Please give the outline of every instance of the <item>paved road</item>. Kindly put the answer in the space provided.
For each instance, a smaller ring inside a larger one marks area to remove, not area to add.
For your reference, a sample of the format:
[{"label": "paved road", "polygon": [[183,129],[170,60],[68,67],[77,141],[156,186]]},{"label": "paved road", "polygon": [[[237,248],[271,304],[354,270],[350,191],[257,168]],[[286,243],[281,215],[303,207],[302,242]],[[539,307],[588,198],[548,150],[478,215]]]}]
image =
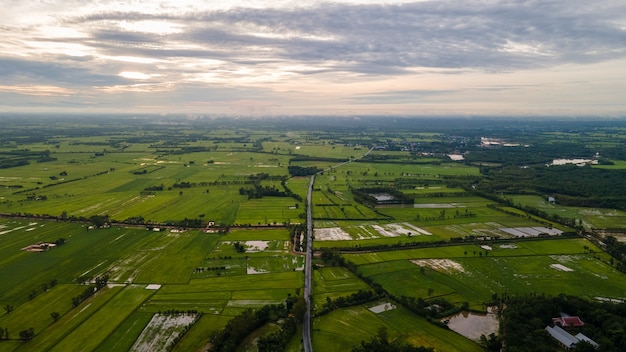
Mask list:
[{"label": "paved road", "polygon": [[[312,352],[311,335],[311,303],[310,299],[311,291],[312,259],[313,224],[312,217],[312,195],[315,178],[314,174],[310,180],[307,196],[307,242],[305,266],[305,271],[304,294],[307,309],[304,316],[303,327],[303,336],[304,352]],[[358,158],[344,162],[319,172],[322,173],[346,164],[352,161],[357,160],[369,154],[374,149],[371,148],[362,156]]]},{"label": "paved road", "polygon": [[310,297],[311,293],[312,253],[312,241],[313,237],[312,224],[312,192],[315,179],[315,174],[311,178],[307,195],[307,242],[305,266],[304,296],[307,308],[304,318],[303,325],[303,336],[304,352],[312,352],[311,337],[311,304]]}]

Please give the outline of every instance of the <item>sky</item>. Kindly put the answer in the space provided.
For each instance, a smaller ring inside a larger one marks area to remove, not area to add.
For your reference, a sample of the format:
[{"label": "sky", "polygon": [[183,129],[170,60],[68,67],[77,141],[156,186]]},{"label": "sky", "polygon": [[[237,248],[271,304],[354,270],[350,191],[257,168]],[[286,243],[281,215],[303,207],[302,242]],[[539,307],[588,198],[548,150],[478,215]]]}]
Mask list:
[{"label": "sky", "polygon": [[313,115],[520,116],[626,116],[626,2],[622,0],[478,0],[433,1],[299,0],[173,0],[151,1],[143,0],[0,0],[0,112],[142,113],[259,116]]}]

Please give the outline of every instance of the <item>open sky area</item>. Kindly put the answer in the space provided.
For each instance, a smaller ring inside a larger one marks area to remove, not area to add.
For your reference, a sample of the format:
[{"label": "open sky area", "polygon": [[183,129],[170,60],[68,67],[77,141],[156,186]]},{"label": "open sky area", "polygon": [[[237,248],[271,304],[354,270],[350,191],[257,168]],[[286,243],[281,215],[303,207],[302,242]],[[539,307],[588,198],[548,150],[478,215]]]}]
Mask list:
[{"label": "open sky area", "polygon": [[0,24],[0,110],[7,112],[75,112],[114,113],[119,112],[242,115],[493,115],[579,115],[626,116],[626,2],[617,0],[518,0],[451,1],[285,0],[164,0],[160,1],[140,0],[46,0],[38,1],[0,0],[3,15]]}]

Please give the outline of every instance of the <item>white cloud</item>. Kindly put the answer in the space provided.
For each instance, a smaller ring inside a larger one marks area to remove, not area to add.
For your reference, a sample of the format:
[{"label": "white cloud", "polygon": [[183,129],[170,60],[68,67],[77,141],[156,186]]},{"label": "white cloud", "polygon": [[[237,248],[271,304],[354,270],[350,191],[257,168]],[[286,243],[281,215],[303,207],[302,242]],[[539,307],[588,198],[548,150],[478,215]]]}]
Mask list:
[{"label": "white cloud", "polygon": [[156,75],[147,74],[140,72],[125,71],[119,73],[119,76],[126,78],[138,80],[146,80],[151,78]]},{"label": "white cloud", "polygon": [[[0,30],[0,80],[8,89],[0,89],[0,101],[4,94],[42,96],[53,88],[42,89],[43,94],[28,93],[23,87],[55,87],[98,97],[101,93],[136,92],[132,100],[118,100],[121,110],[145,105],[177,110],[186,100],[196,107],[211,109],[196,92],[208,95],[218,91],[222,101],[254,101],[266,111],[295,114],[300,109],[328,111],[421,113],[434,110],[479,113],[483,112],[558,111],[605,111],[626,113],[625,103],[613,92],[625,90],[626,30],[626,3],[611,0],[558,2],[534,0],[506,1],[372,1],[344,0],[340,1],[248,0],[224,1],[123,1],[119,0],[23,2],[0,0],[5,15]],[[586,82],[573,86],[571,81]]]}]

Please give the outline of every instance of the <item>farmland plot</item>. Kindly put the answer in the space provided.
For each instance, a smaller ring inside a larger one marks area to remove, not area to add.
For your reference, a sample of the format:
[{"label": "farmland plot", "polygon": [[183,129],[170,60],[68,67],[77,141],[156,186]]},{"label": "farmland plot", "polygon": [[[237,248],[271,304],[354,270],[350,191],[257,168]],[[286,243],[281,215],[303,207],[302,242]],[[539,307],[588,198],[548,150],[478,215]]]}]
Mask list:
[{"label": "farmland plot", "polygon": [[200,316],[197,314],[155,314],[143,331],[130,350],[134,352],[148,352],[168,349],[178,337],[193,325]]},{"label": "farmland plot", "polygon": [[[446,258],[414,259],[408,261],[416,266],[412,268],[402,260],[391,260],[392,257],[399,258],[403,252],[425,257],[428,250],[419,255],[417,251],[396,251],[385,257],[392,261],[382,261],[375,264],[359,265],[359,271],[380,284],[393,294],[420,297],[442,296],[451,301],[458,303],[465,301],[478,308],[492,293],[521,293],[540,292],[548,294],[560,293],[571,294],[592,299],[597,296],[623,300],[626,285],[623,274],[588,253],[566,254],[548,254],[538,245],[532,252],[528,252],[529,248],[507,246],[505,247],[490,247],[488,257],[484,248],[478,250],[464,250],[464,254],[453,259]],[[570,284],[573,282],[586,282],[584,286]],[[561,248],[566,252],[567,245]],[[566,240],[559,243],[566,244]]]},{"label": "farmland plot", "polygon": [[406,222],[401,223],[394,223],[379,225],[364,225],[354,226],[344,229],[338,227],[324,228],[315,228],[315,239],[319,241],[355,240],[371,239],[387,237],[394,237],[419,235],[432,236],[432,233],[424,229]]}]

